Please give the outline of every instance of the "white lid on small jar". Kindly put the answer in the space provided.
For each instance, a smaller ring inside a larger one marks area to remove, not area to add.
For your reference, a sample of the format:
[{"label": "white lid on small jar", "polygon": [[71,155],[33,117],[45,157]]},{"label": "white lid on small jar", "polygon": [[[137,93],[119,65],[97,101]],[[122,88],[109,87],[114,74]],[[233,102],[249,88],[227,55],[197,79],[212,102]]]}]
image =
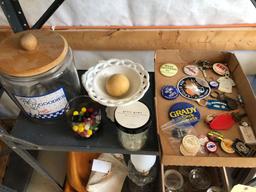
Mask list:
[{"label": "white lid on small jar", "polygon": [[141,127],[145,125],[149,120],[150,116],[150,112],[148,108],[144,103],[137,101],[130,105],[124,106],[118,106],[115,111],[115,119],[120,126],[131,129],[136,129]]}]

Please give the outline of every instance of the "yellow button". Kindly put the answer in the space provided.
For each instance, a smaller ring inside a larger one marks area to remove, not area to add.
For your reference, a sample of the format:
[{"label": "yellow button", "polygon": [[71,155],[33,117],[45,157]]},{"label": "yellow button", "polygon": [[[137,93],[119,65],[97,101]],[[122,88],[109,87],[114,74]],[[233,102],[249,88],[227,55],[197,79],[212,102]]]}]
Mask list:
[{"label": "yellow button", "polygon": [[174,64],[167,63],[162,65],[161,65],[160,69],[160,73],[165,76],[167,77],[171,77],[175,75],[175,73],[176,75],[178,71],[178,67]]},{"label": "yellow button", "polygon": [[233,141],[229,139],[223,139],[221,142],[221,147],[223,150],[224,151],[227,153],[235,153],[235,152],[232,147]]}]

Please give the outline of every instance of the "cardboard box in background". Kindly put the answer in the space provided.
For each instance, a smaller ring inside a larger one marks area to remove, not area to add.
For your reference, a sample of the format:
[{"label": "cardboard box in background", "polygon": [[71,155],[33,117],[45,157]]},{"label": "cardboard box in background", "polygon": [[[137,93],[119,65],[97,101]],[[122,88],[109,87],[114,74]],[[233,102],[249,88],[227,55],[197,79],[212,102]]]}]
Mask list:
[{"label": "cardboard box in background", "polygon": [[[163,99],[160,93],[160,90],[163,85],[172,85],[176,86],[178,81],[186,75],[183,72],[183,65],[191,64],[196,60],[208,60],[212,62],[220,62],[228,64],[233,80],[236,82],[236,87],[233,87],[233,92],[229,97],[236,98],[239,93],[244,100],[244,108],[248,116],[248,120],[256,132],[256,117],[255,119],[256,101],[252,89],[239,63],[233,54],[226,52],[193,51],[181,50],[157,50],[155,58],[155,96],[157,120],[157,127],[161,145],[162,153],[162,162],[164,165],[199,166],[231,167],[256,167],[256,158],[252,157],[241,157],[235,154],[228,154],[224,152],[219,148],[216,153],[204,156],[196,156],[194,157],[182,156],[178,150],[179,146],[172,146],[169,136],[161,130],[160,126],[169,121],[168,115],[168,111],[171,105],[178,102],[187,102],[196,106],[200,110],[202,120],[195,126],[196,134],[207,134],[210,130],[204,122],[204,119],[207,114],[218,114],[223,113],[223,111],[211,110],[204,107],[200,106],[195,102],[184,98],[180,96],[176,99],[171,101]],[[162,76],[159,71],[160,66],[165,63],[175,63],[179,68],[178,74],[170,78]],[[242,139],[238,127],[238,123],[232,128],[225,131],[221,131],[224,135],[224,137],[232,139],[238,138]],[[207,70],[207,75],[216,79],[220,77],[211,70]],[[202,73],[198,76],[203,78]]]}]

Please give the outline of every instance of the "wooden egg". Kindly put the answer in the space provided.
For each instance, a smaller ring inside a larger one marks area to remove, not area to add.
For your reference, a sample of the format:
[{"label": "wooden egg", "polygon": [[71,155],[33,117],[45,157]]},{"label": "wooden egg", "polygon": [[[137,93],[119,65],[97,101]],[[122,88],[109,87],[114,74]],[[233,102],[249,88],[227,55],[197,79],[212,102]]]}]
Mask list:
[{"label": "wooden egg", "polygon": [[130,85],[130,83],[128,79],[125,75],[121,74],[115,74],[111,76],[110,77],[106,82],[106,85],[105,85],[107,93],[112,96],[115,97],[120,97],[124,95],[128,92]]}]

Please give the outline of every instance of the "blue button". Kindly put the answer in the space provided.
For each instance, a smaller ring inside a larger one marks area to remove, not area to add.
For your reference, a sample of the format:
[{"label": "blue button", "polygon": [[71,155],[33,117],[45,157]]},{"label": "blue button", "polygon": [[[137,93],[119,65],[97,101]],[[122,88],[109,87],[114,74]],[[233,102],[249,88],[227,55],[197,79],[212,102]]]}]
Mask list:
[{"label": "blue button", "polygon": [[189,103],[183,102],[178,102],[170,107],[169,112],[169,116],[172,121],[173,119],[173,123],[174,123],[181,127],[183,126],[184,127],[195,126],[200,120],[200,113],[197,108],[193,105]]},{"label": "blue button", "polygon": [[179,93],[176,87],[169,85],[165,85],[167,86],[163,86],[161,89],[161,93],[162,97],[163,97],[168,100],[172,100],[177,98],[179,95]]},{"label": "blue button", "polygon": [[209,84],[211,88],[215,89],[219,87],[219,83],[216,81],[210,81]]}]

